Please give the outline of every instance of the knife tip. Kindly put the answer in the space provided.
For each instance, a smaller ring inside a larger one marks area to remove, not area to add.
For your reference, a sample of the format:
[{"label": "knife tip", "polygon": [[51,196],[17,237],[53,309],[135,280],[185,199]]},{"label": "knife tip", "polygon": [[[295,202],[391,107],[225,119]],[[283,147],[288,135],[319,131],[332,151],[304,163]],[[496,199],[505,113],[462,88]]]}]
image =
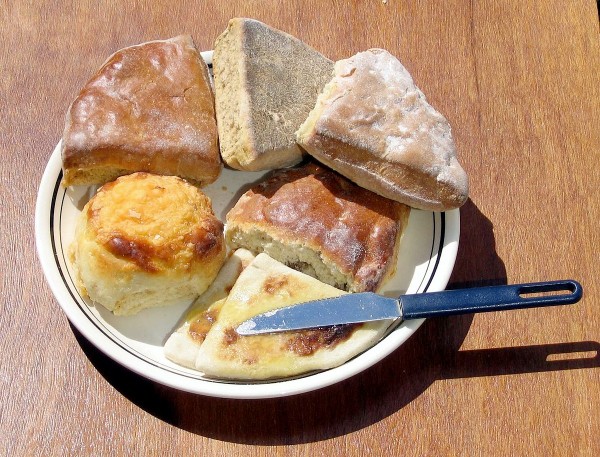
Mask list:
[{"label": "knife tip", "polygon": [[247,320],[241,324],[236,328],[236,332],[240,335],[244,336],[254,334],[253,330],[256,326],[256,323],[252,320]]}]

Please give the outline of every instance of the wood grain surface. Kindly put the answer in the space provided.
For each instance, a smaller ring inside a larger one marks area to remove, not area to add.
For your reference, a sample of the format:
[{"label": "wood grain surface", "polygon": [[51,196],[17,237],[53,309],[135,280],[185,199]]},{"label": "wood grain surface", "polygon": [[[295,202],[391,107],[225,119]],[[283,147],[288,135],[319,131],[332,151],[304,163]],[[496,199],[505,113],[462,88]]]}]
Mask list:
[{"label": "wood grain surface", "polygon": [[[0,11],[0,153],[1,287],[0,318],[0,456],[120,455],[393,456],[600,456],[600,288],[599,284],[600,46],[597,4],[591,0],[525,2],[521,0],[443,1],[374,0],[338,1],[309,0],[201,2],[57,0],[44,2],[2,0]],[[449,288],[574,277],[584,285],[584,299],[575,307],[531,310],[429,320],[405,344],[376,366],[344,382],[319,391],[282,399],[243,401],[196,396],[151,382],[114,363],[86,341],[68,322],[47,285],[37,259],[34,240],[34,212],[37,190],[45,165],[62,132],[66,110],[85,81],[114,50],[145,41],[190,32],[200,50],[210,49],[231,16],[255,17],[300,38],[334,60],[373,47],[384,47],[401,59],[431,103],[451,121],[461,160],[471,179],[471,198],[461,210],[461,237],[458,257]]]}]

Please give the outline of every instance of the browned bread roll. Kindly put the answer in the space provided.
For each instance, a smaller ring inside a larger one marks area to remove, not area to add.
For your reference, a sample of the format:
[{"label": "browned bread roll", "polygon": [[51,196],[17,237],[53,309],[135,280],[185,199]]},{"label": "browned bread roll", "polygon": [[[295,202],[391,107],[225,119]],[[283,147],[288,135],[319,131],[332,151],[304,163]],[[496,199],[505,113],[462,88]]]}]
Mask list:
[{"label": "browned bread roll", "polygon": [[192,300],[206,290],[215,278],[224,261],[226,249],[223,234],[223,225],[213,214],[210,200],[198,189],[180,178],[140,173],[133,173],[101,187],[98,192],[85,206],[78,220],[75,237],[71,250],[71,258],[78,277],[81,292],[118,315],[134,314],[145,308],[169,305],[181,300]]},{"label": "browned bread roll", "polygon": [[255,253],[265,252],[273,258],[289,266],[312,276],[339,289],[355,292],[378,290],[395,271],[397,255],[400,239],[406,225],[410,210],[407,206],[380,196],[356,185],[332,170],[314,163],[310,163],[301,167],[277,171],[270,178],[255,186],[243,195],[227,215],[225,238],[232,248],[245,248]]},{"label": "browned bread roll", "polygon": [[68,110],[62,142],[63,185],[87,185],[108,182],[123,174],[141,171],[164,175],[180,176],[201,185],[213,182],[219,175],[222,166],[219,155],[213,93],[210,83],[207,65],[200,56],[190,36],[180,36],[167,40],[149,42],[123,49],[112,55],[86,84]]},{"label": "browned bread roll", "polygon": [[297,132],[297,142],[314,157],[363,187],[386,197],[420,209],[443,211],[461,206],[468,198],[468,178],[457,160],[455,146],[448,121],[427,102],[425,96],[415,85],[410,75],[397,58],[382,49],[372,49],[336,63],[334,77],[326,86],[309,116]]},{"label": "browned bread roll", "polygon": [[333,74],[334,63],[295,37],[252,19],[236,18],[230,21],[227,28],[216,40],[213,58],[217,120],[222,158],[232,168],[244,170],[260,170],[281,168],[297,164],[302,160],[302,152],[295,142],[295,132],[314,106],[318,95]]}]

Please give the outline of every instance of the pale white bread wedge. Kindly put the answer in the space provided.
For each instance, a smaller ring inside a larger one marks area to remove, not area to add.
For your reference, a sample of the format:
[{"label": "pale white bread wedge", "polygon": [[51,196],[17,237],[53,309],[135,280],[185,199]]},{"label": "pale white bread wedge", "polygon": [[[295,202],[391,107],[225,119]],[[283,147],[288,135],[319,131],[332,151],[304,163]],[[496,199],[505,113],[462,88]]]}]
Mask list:
[{"label": "pale white bread wedge", "polygon": [[241,272],[255,258],[251,252],[244,249],[238,249],[226,260],[210,287],[201,296],[197,298],[184,317],[180,326],[169,337],[164,346],[164,354],[169,360],[189,368],[194,368],[199,348],[216,318],[223,303]]},{"label": "pale white bread wedge", "polygon": [[419,209],[442,211],[460,207],[468,198],[468,178],[458,161],[455,145],[448,121],[428,103],[424,95],[414,83],[410,74],[395,56],[382,49],[372,49],[335,63],[335,75],[320,94],[316,105],[297,133],[297,142],[311,155],[361,186],[386,197]]},{"label": "pale white bread wedge", "polygon": [[229,22],[227,29],[216,39],[213,57],[215,100],[221,155],[224,161],[232,168],[244,170],[261,170],[281,168],[299,163],[304,155],[295,140],[295,132],[314,106],[318,95],[333,74],[334,63],[295,37],[253,19],[235,18]]},{"label": "pale white bread wedge", "polygon": [[339,296],[346,293],[323,283],[309,276],[287,267],[264,254],[259,254],[240,275],[198,352],[195,368],[210,377],[244,380],[261,380],[294,376],[316,370],[322,370],[338,366],[369,348],[381,338],[389,325],[388,321],[373,323],[356,324],[274,334],[241,336],[235,330],[239,324],[257,314],[304,301]]}]

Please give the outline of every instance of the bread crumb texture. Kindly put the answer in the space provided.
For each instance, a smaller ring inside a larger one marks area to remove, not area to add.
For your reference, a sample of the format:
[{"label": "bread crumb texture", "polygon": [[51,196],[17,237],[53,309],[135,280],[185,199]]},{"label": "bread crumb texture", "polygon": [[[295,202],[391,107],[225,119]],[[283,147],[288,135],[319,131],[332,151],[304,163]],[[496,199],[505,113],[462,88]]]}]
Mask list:
[{"label": "bread crumb texture", "polygon": [[216,40],[213,61],[215,88],[215,101],[221,152],[224,161],[233,168],[252,171],[281,168],[299,164],[304,154],[295,142],[295,132],[313,107],[319,93],[332,76],[334,63],[295,37],[253,19],[235,18],[229,22],[227,29]]}]

